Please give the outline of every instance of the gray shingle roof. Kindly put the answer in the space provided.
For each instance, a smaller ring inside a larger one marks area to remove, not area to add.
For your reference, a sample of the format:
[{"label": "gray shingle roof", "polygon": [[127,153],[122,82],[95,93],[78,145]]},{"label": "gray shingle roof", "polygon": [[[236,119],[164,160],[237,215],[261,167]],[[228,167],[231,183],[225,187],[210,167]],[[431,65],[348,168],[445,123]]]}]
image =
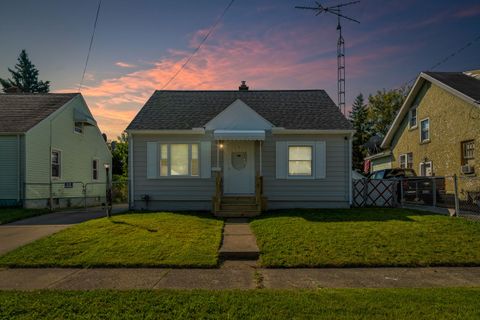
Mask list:
[{"label": "gray shingle roof", "polygon": [[26,132],[77,95],[77,93],[59,94],[55,94],[51,93],[47,94],[0,94],[0,132],[4,133],[11,132],[19,133]]},{"label": "gray shingle roof", "polygon": [[202,127],[236,100],[240,99],[264,118],[276,126],[288,129],[320,129],[324,130],[337,129],[351,129],[351,124],[342,114],[324,90],[283,90],[253,91],[157,91],[153,94],[128,127],[127,130],[169,130],[198,128]]},{"label": "gray shingle roof", "polygon": [[432,77],[450,87],[477,101],[480,101],[480,80],[475,78],[471,76],[466,75],[461,72],[426,72],[424,73]]}]

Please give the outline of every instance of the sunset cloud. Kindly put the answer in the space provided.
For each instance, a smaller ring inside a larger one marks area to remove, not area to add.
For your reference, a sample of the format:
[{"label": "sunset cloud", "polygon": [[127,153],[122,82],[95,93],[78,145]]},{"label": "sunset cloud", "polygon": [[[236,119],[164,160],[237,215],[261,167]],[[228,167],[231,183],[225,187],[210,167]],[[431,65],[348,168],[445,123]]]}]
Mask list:
[{"label": "sunset cloud", "polygon": [[133,68],[137,66],[135,65],[119,61],[114,64],[117,66],[123,68]]}]

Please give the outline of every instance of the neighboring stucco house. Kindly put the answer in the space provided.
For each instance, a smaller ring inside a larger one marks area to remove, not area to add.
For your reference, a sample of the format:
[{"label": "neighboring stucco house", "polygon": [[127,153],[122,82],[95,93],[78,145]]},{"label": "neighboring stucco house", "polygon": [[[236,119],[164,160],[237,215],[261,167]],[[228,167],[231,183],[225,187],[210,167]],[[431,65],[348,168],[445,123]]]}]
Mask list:
[{"label": "neighboring stucco house", "polygon": [[104,165],[111,165],[111,154],[93,117],[81,94],[17,94],[0,94],[0,206],[21,205],[28,208],[59,207],[77,206],[86,205],[98,204],[105,200],[106,172]]},{"label": "neighboring stucco house", "polygon": [[381,146],[384,150],[383,154],[375,155],[370,158],[374,167],[400,167],[413,168],[420,176],[450,176],[455,174],[459,176],[474,177],[478,175],[480,154],[480,70],[469,72],[425,72],[420,74],[384,139]]},{"label": "neighboring stucco house", "polygon": [[135,209],[196,210],[211,210],[219,215],[256,214],[266,209],[327,207],[349,207],[351,200],[351,147],[352,127],[324,90],[291,90],[251,91],[243,84],[238,91],[156,91],[127,128],[129,140],[130,207]]}]

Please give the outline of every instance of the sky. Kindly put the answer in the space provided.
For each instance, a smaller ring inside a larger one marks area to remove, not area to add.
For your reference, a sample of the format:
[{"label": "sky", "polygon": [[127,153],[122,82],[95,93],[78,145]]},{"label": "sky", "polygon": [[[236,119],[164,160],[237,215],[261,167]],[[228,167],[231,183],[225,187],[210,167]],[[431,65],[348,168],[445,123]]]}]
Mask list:
[{"label": "sky", "polygon": [[[315,15],[311,11],[294,9],[296,5],[305,6],[314,5],[314,0],[236,0],[202,47],[178,76],[164,89],[171,90],[237,90],[241,80],[246,80],[251,90],[272,89],[325,89],[333,100],[337,101],[337,74],[336,47],[338,34],[336,18],[330,14]],[[199,44],[201,40],[221,15],[230,0],[189,1],[173,0],[103,0],[90,58],[81,92],[85,98],[102,131],[112,140],[123,131],[155,90],[162,89]],[[366,96],[380,90],[397,88],[409,81],[480,36],[480,2],[476,0],[451,1],[433,0],[416,1],[410,0],[364,0],[345,8],[342,13],[359,20],[360,24],[348,21],[342,22],[346,48],[346,100],[348,109],[359,92]],[[13,67],[21,50],[25,48],[39,71],[39,79],[51,81],[51,92],[78,92],[98,4],[97,0],[25,0],[21,1],[5,1],[0,12],[0,78],[9,77],[7,67]],[[438,71],[460,71],[480,69],[480,39],[433,70]],[[325,6],[338,4],[349,1],[330,0],[321,2]]]}]

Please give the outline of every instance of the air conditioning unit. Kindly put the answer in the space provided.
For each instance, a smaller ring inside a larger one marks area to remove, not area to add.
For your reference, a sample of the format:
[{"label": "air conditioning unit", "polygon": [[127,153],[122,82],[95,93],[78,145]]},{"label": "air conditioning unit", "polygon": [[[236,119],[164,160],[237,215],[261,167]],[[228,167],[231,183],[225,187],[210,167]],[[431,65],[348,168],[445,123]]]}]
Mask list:
[{"label": "air conditioning unit", "polygon": [[461,168],[461,173],[464,174],[473,174],[474,172],[474,168],[473,166],[466,164],[468,165],[462,165]]}]

